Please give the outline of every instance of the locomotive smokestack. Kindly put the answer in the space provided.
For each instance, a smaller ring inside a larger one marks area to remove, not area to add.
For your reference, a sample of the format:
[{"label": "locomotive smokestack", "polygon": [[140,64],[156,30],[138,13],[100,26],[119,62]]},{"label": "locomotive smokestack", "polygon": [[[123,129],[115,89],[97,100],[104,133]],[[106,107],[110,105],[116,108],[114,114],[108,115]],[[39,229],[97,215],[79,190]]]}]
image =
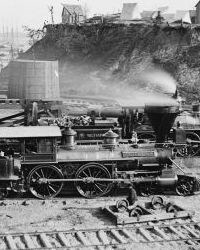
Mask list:
[{"label": "locomotive smokestack", "polygon": [[179,108],[178,106],[166,105],[160,106],[146,105],[145,108],[145,112],[146,112],[148,116],[152,126],[155,132],[156,136],[156,142],[158,143],[162,143],[166,140],[171,128],[172,128],[174,122],[179,112]]}]

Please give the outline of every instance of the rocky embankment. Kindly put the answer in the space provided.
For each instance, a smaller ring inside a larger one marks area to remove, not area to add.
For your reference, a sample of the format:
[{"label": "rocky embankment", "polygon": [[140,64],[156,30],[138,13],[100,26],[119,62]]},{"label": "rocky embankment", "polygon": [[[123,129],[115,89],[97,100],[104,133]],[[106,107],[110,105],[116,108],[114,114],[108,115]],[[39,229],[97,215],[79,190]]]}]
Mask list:
[{"label": "rocky embankment", "polygon": [[25,53],[21,57],[30,59],[55,60],[59,60],[60,76],[60,84],[62,91],[62,96],[70,94],[78,94],[83,93],[89,95],[104,94],[105,90],[105,83],[109,84],[117,82],[128,82],[140,89],[147,88],[138,79],[137,75],[143,74],[146,70],[156,68],[163,69],[171,74],[176,80],[178,84],[178,88],[182,96],[186,96],[188,103],[199,99],[200,87],[199,83],[200,81],[200,27],[182,26],[180,24],[173,27],[166,25],[156,25],[139,23],[129,25],[119,24],[92,25],[78,26],[61,25],[47,26],[47,31],[46,35]]}]

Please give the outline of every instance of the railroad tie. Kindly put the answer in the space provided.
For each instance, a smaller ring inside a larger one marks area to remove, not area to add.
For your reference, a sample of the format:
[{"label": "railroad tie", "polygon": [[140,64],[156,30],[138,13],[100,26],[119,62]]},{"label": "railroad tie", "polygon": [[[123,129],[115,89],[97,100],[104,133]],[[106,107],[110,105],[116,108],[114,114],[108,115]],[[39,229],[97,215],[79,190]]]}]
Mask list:
[{"label": "railroad tie", "polygon": [[85,237],[83,233],[78,231],[78,232],[75,233],[77,238],[80,240],[83,245],[87,246],[91,245],[91,244],[87,238]]},{"label": "railroad tie", "polygon": [[59,232],[57,235],[58,238],[62,245],[66,247],[69,247],[70,245],[67,239],[64,234],[65,233]]},{"label": "railroad tie", "polygon": [[11,235],[6,235],[8,236],[5,236],[6,241],[8,245],[9,249],[14,250],[18,249],[17,248],[17,247],[13,238]]},{"label": "railroad tie", "polygon": [[195,224],[195,228],[196,226],[198,230],[200,230],[200,226],[198,221],[197,221],[193,218],[192,220]]},{"label": "railroad tie", "polygon": [[26,245],[29,249],[35,249],[35,247],[34,243],[31,238],[29,234],[24,234],[23,237],[24,241]]},{"label": "railroad tie", "polygon": [[186,225],[183,225],[183,229],[184,227],[193,237],[198,238],[200,237],[197,233],[196,233],[190,228]]},{"label": "railroad tie", "polygon": [[154,240],[151,236],[148,231],[142,228],[138,228],[138,230],[143,237],[147,240],[151,242],[151,241],[155,241]]},{"label": "railroad tie", "polygon": [[52,245],[49,241],[46,234],[45,233],[41,233],[39,236],[41,241],[44,246],[44,247],[48,248],[52,248]]},{"label": "railroad tie", "polygon": [[185,239],[185,235],[184,235],[173,226],[169,226],[168,228],[174,233],[180,237],[178,238]]},{"label": "railroad tie", "polygon": [[168,235],[156,226],[153,227],[153,228],[158,235],[163,239],[165,240],[169,240],[170,239]]},{"label": "railroad tie", "polygon": [[113,229],[112,228],[111,233],[118,242],[124,244],[128,242],[124,239],[123,238],[119,233],[119,232]]},{"label": "railroad tie", "polygon": [[122,233],[128,238],[132,240],[134,242],[139,242],[130,232],[125,229],[122,229]]},{"label": "railroad tie", "polygon": [[183,235],[180,231],[176,231],[178,230],[174,227],[173,226],[169,226],[169,229],[174,233],[180,237],[180,239],[185,239],[185,241],[192,245],[197,245],[191,240],[186,238],[184,234]]},{"label": "railroad tie", "polygon": [[148,224],[153,227],[154,231],[163,239],[165,240],[169,240],[170,238],[168,235],[157,226],[156,226],[151,222]]},{"label": "railroad tie", "polygon": [[103,242],[104,245],[109,245],[110,243],[106,234],[103,230],[101,230],[97,232],[98,238],[99,238],[101,242]]}]

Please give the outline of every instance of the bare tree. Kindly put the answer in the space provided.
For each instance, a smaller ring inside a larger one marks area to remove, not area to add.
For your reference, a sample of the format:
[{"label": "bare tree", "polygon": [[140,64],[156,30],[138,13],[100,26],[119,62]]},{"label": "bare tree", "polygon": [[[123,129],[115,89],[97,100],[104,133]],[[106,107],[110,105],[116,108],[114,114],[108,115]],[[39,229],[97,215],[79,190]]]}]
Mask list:
[{"label": "bare tree", "polygon": [[29,43],[31,46],[44,37],[45,33],[44,29],[33,29],[27,26],[23,26],[24,29],[27,34],[27,38],[28,36],[30,40],[29,39]]}]

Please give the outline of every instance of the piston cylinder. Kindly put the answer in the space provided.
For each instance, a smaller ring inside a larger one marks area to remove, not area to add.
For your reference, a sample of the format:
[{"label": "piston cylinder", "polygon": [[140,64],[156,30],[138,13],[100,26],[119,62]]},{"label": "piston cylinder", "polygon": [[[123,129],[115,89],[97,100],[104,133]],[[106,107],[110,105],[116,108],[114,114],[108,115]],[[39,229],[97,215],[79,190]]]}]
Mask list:
[{"label": "piston cylinder", "polygon": [[162,175],[157,177],[157,181],[158,185],[162,187],[162,186],[169,187],[175,186],[178,180],[178,178],[175,172],[171,169],[167,169],[162,171]]}]

